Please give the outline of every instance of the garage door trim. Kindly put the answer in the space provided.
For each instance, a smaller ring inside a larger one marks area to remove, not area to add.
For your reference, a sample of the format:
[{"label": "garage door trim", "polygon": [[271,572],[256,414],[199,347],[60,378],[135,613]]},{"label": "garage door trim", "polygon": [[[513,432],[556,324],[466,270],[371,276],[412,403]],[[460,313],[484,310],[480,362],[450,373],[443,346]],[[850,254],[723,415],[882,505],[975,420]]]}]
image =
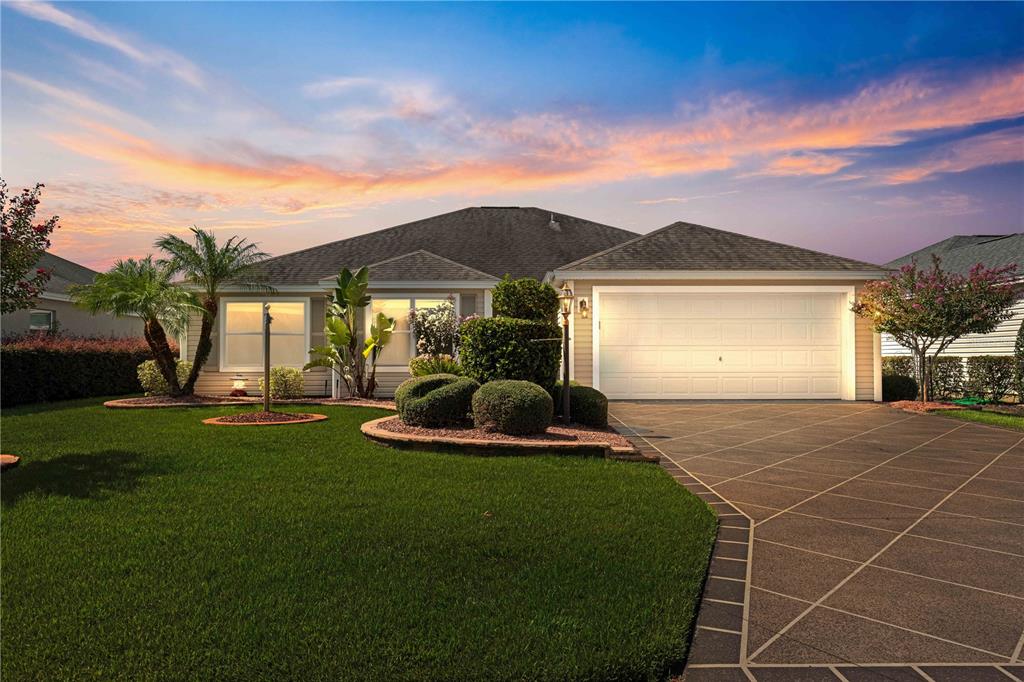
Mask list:
[{"label": "garage door trim", "polygon": [[841,400],[856,400],[856,368],[855,315],[850,309],[855,300],[855,287],[851,285],[768,285],[758,286],[748,285],[724,286],[647,285],[643,286],[594,286],[592,292],[592,378],[594,387],[601,391],[600,352],[600,326],[601,312],[600,299],[602,293],[828,293],[845,294],[845,300],[840,318],[841,326]]}]

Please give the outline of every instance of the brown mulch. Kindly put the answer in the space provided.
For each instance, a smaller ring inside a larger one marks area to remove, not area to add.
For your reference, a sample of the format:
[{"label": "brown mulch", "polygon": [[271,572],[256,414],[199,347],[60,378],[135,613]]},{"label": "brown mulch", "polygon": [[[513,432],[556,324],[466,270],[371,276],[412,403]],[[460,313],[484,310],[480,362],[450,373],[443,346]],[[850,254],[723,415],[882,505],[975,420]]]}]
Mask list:
[{"label": "brown mulch", "polygon": [[963,406],[942,402],[923,402],[914,400],[893,401],[888,404],[893,408],[916,413],[926,413],[931,411],[964,409]]},{"label": "brown mulch", "polygon": [[[173,397],[165,395],[138,397],[110,400],[104,403],[105,407],[118,408],[142,408],[183,407],[213,405],[262,405],[262,397],[254,396],[233,397],[195,394],[197,395]],[[310,405],[343,405],[361,407],[372,407],[384,409],[395,410],[394,400],[385,399],[331,398],[302,398],[300,399],[274,399],[273,404]]]},{"label": "brown mulch", "polygon": [[183,406],[217,404],[229,403],[242,404],[241,400],[236,398],[216,396],[198,395],[173,397],[166,395],[156,395],[115,400],[109,402],[116,403],[120,406]]},{"label": "brown mulch", "polygon": [[235,424],[260,424],[305,421],[309,420],[311,415],[279,412],[256,411],[258,412],[248,412],[216,418],[216,422]]},{"label": "brown mulch", "polygon": [[336,398],[338,399],[316,399],[314,404],[329,405],[344,405],[360,407],[372,407],[391,410],[396,410],[395,400],[387,399]]},{"label": "brown mulch", "polygon": [[397,433],[446,438],[476,439],[500,442],[545,441],[584,442],[596,442],[607,443],[615,447],[632,447],[630,441],[620,434],[610,429],[600,429],[576,424],[564,425],[551,425],[544,433],[525,436],[513,436],[468,426],[463,427],[429,428],[407,425],[397,418],[381,421],[378,426],[383,430]]}]

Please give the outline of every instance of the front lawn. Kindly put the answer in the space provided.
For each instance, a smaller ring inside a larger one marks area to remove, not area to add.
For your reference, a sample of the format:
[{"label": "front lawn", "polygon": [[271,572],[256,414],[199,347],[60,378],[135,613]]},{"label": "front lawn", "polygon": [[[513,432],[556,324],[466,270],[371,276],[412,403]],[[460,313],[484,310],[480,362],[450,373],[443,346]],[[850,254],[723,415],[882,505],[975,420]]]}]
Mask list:
[{"label": "front lawn", "polygon": [[1017,415],[1008,414],[991,411],[964,409],[966,410],[945,410],[938,412],[942,415],[963,420],[1011,429],[1020,431],[1024,431],[1024,417]]},{"label": "front lawn", "polygon": [[200,419],[253,408],[195,408],[114,411],[89,401],[3,411],[2,451],[23,456],[21,466],[2,475],[2,674],[4,679],[607,679],[658,678],[682,661],[716,525],[711,511],[655,466],[573,458],[484,458],[391,450],[366,442],[357,430],[360,422],[387,414],[379,409],[344,407],[289,408],[329,414],[330,420],[301,426],[205,427]]}]

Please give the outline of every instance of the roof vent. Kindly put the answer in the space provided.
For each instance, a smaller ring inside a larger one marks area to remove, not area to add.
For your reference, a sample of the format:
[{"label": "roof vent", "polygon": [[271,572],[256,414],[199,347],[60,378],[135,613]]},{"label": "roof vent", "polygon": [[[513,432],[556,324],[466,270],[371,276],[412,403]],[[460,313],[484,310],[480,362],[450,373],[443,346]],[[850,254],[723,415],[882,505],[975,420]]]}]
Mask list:
[{"label": "roof vent", "polygon": [[549,221],[549,228],[555,231],[560,231],[561,227],[560,223],[555,219],[554,214],[551,214]]}]

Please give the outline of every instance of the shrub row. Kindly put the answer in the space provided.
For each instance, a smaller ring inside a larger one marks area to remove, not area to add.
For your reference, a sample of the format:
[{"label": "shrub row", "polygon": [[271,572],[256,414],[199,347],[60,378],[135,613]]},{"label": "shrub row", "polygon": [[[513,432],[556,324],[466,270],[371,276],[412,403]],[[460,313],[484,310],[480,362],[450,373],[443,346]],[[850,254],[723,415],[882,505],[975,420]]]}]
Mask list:
[{"label": "shrub row", "polygon": [[[1017,369],[1017,364],[1013,356],[975,356],[964,358],[953,356],[941,356],[930,361],[930,395],[937,399],[948,399],[962,396],[983,397],[998,401],[1013,392]],[[913,380],[916,388],[921,380],[912,356],[883,358],[883,393],[885,377],[899,377]],[[903,381],[904,388],[910,385]]]},{"label": "shrub row", "polygon": [[137,376],[138,365],[151,357],[149,347],[143,339],[85,338],[43,334],[6,339],[0,347],[0,401],[4,407],[21,404],[99,396],[139,393],[143,391]]}]

